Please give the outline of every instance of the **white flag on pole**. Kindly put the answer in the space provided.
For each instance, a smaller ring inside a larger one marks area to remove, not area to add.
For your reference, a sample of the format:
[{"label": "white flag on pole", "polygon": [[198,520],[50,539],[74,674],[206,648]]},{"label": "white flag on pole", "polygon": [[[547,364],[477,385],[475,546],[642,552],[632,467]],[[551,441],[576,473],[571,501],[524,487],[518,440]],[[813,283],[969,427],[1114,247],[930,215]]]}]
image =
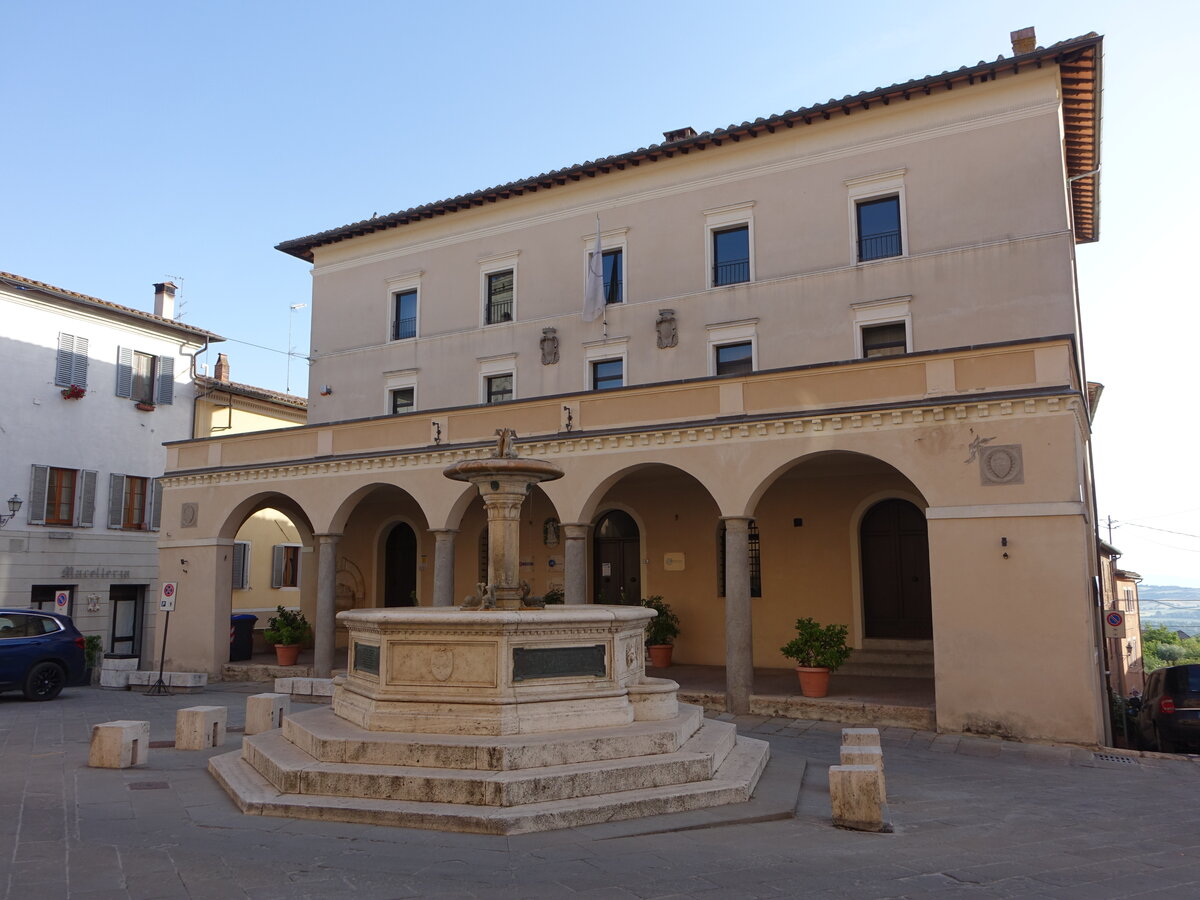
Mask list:
[{"label": "white flag on pole", "polygon": [[596,224],[596,234],[594,250],[589,261],[588,270],[585,286],[584,306],[582,316],[584,321],[591,322],[603,316],[605,312],[603,261],[599,215],[597,215]]}]

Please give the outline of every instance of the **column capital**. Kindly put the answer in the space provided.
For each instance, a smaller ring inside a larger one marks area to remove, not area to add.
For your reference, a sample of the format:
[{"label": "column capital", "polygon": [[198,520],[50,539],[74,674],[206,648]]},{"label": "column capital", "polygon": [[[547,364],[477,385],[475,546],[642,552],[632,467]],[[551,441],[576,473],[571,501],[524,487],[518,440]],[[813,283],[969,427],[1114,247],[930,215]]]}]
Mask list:
[{"label": "column capital", "polygon": [[335,543],[344,535],[342,533],[314,533],[314,537],[318,542]]},{"label": "column capital", "polygon": [[744,526],[748,528],[749,524],[753,522],[755,518],[747,516],[722,516],[718,519],[728,526]]},{"label": "column capital", "polygon": [[593,526],[588,523],[560,523],[560,526],[565,536],[569,540],[586,539],[589,531]]},{"label": "column capital", "polygon": [[447,536],[451,538],[459,533],[459,529],[443,528],[432,528],[427,530],[436,537],[444,540]]}]

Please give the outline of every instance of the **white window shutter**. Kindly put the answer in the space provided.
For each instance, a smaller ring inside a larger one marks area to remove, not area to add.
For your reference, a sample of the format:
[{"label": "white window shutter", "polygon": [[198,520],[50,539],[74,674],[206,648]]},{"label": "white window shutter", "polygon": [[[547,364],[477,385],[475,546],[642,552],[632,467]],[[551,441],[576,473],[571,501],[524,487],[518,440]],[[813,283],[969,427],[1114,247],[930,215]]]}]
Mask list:
[{"label": "white window shutter", "polygon": [[78,524],[83,527],[92,527],[94,522],[95,496],[98,473],[93,470],[83,470],[78,473],[77,484],[79,492],[76,504],[79,519]]},{"label": "white window shutter", "polygon": [[271,584],[272,588],[281,588],[283,581],[283,573],[286,548],[280,544],[273,547],[272,568],[272,580]]},{"label": "white window shutter", "polygon": [[160,530],[163,487],[160,478],[153,478],[151,482],[147,498],[149,509],[146,518],[149,524],[149,529],[155,531]]},{"label": "white window shutter", "polygon": [[112,529],[121,529],[123,522],[123,506],[125,482],[125,475],[113,473],[110,478],[108,527]]},{"label": "white window shutter", "polygon": [[70,334],[60,333],[58,337],[58,347],[57,352],[54,383],[56,386],[71,387],[74,365],[74,354],[75,338]]},{"label": "white window shutter", "polygon": [[249,588],[249,560],[251,543],[242,541],[235,541],[233,551],[233,559],[232,588],[242,590]]},{"label": "white window shutter", "polygon": [[175,364],[175,357],[161,355],[158,359],[158,382],[156,398],[156,404],[169,405],[173,403]]},{"label": "white window shutter", "polygon": [[29,505],[29,514],[28,523],[33,524],[44,524],[47,498],[48,476],[49,466],[32,465]]},{"label": "white window shutter", "polygon": [[88,352],[88,339],[76,336],[74,340],[74,344],[71,379],[70,384],[76,385],[82,388],[87,388]]},{"label": "white window shutter", "polygon": [[133,369],[133,349],[119,346],[116,379],[116,396],[130,398],[132,393]]}]

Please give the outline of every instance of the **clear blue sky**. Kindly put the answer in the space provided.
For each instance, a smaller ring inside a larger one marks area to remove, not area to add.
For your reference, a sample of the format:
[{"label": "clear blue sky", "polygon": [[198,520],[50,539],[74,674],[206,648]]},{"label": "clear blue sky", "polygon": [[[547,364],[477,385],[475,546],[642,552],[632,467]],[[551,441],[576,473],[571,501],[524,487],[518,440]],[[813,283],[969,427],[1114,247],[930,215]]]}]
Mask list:
[{"label": "clear blue sky", "polygon": [[[1095,425],[1101,515],[1119,520],[1112,540],[1150,583],[1200,584],[1200,494],[1193,477],[1196,426],[1188,408],[1176,409],[1197,355],[1187,338],[1200,333],[1196,279],[1184,273],[1197,238],[1190,232],[1160,234],[1157,226],[1196,196],[1198,129],[1187,95],[1200,2],[928,3],[912,8],[886,3],[665,2],[608,7],[580,3],[234,2],[6,2],[1,5],[0,95],[9,125],[0,150],[0,269],[143,309],[151,308],[153,282],[172,277],[182,286],[186,321],[227,336],[234,380],[284,389],[289,317],[294,318],[296,350],[307,351],[307,309],[291,314],[288,306],[309,300],[308,265],[272,249],[279,241],[654,142],[671,127],[710,129],[1011,53],[1008,32],[1033,24],[1043,45],[1095,30],[1106,35],[1101,243],[1078,249],[1089,376],[1107,386]],[[305,392],[305,363],[292,363],[291,390]]]}]

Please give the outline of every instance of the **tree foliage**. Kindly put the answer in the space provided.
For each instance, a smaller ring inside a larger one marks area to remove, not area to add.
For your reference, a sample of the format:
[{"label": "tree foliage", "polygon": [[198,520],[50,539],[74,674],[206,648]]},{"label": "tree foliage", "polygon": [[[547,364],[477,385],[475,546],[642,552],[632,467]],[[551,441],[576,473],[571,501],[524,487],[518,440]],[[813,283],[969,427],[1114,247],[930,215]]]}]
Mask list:
[{"label": "tree foliage", "polygon": [[1200,637],[1182,638],[1173,630],[1161,625],[1144,628],[1142,632],[1144,669],[1148,672],[1161,667],[1189,663],[1200,663]]}]

